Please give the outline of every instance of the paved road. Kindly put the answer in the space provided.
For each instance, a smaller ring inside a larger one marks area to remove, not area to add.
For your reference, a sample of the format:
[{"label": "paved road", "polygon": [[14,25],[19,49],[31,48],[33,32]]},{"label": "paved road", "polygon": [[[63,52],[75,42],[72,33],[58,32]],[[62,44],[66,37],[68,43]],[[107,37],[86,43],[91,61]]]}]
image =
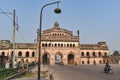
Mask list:
[{"label": "paved road", "polygon": [[70,65],[65,66],[63,65],[55,65],[51,66],[49,65],[48,67],[51,72],[53,72],[54,76],[55,76],[55,80],[120,80],[120,65],[111,65],[113,69],[114,73],[112,75],[110,74],[105,74],[103,71],[104,65],[95,65],[97,66],[91,65],[80,65],[76,66]]}]

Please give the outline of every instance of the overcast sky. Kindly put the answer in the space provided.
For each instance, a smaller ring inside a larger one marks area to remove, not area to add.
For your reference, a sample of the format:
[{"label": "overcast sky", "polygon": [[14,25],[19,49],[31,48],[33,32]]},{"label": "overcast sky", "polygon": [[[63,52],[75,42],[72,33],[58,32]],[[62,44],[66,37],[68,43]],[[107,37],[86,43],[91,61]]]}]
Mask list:
[{"label": "overcast sky", "polygon": [[[101,41],[105,41],[109,47],[110,51],[118,50],[120,51],[120,6],[120,0],[61,0],[59,6],[62,10],[62,13],[60,14],[55,14],[53,11],[55,7],[56,9],[56,4],[48,6],[43,10],[43,17],[42,30],[48,29],[53,27],[54,22],[58,21],[61,28],[67,29],[74,32],[72,33],[75,35],[77,35],[77,30],[81,31],[80,32],[80,43],[83,44],[96,44]],[[16,11],[16,16],[18,16],[19,31],[17,33],[17,42],[34,42],[35,37],[36,39],[37,28],[39,28],[39,24],[40,18],[39,20],[40,15],[40,11],[42,6],[48,3],[54,2],[57,0],[0,0],[0,9],[1,9],[5,12],[9,12],[13,13],[14,8]],[[9,14],[6,14],[9,16],[3,15],[5,14],[0,14],[0,40],[4,40],[3,39],[12,41],[12,32],[13,28],[12,24],[13,24],[12,20],[13,16]],[[11,19],[9,18],[10,16],[11,18]]]}]

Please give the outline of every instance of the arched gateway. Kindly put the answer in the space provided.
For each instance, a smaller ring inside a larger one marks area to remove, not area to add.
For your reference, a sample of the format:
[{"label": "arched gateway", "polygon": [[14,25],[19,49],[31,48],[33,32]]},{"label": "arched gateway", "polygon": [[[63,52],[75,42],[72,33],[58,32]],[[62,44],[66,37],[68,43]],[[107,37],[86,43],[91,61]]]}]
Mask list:
[{"label": "arched gateway", "polygon": [[[77,31],[77,35],[74,36],[72,32],[72,31],[67,30],[59,27],[59,23],[57,22],[55,22],[53,27],[49,29],[43,31],[41,35],[41,62],[45,64],[50,64],[55,65],[53,64],[61,63],[61,62],[65,64],[65,65],[72,64],[101,64],[106,62],[107,59],[108,61],[109,50],[105,42],[98,42],[98,44],[80,44],[79,39],[80,38],[79,35],[79,31]],[[37,38],[37,45],[38,46],[40,37],[39,38],[39,33],[38,31]],[[37,51],[38,51],[40,50],[37,47]],[[38,56],[37,59],[38,61]],[[38,53],[38,52],[35,52],[37,53]]]},{"label": "arched gateway", "polygon": [[[70,64],[74,64],[75,60],[76,62],[80,62],[79,61],[78,57],[80,56],[79,52],[80,54],[79,41],[79,30],[77,36],[73,36],[73,35],[72,31],[69,31],[65,29],[60,28],[58,22],[55,22],[54,27],[50,29],[44,30],[42,36],[41,40],[42,40],[41,44],[42,48],[40,49],[42,49],[42,53],[40,54],[44,55],[42,57],[42,63],[50,64],[54,64],[61,63],[61,62],[65,64],[65,65]],[[39,41],[39,33],[37,36],[37,41]],[[43,53],[46,51],[48,53]],[[73,52],[75,53],[70,53]]]}]

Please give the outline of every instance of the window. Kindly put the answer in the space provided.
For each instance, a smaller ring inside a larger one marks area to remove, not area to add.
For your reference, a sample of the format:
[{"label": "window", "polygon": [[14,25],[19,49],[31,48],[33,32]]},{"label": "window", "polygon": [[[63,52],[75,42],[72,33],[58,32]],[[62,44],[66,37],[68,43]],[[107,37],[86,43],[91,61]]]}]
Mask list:
[{"label": "window", "polygon": [[47,47],[47,43],[46,42],[45,47]]},{"label": "window", "polygon": [[58,44],[58,47],[60,47],[60,44]]},{"label": "window", "polygon": [[70,47],[72,47],[72,44],[70,44]]},{"label": "window", "polygon": [[35,52],[32,52],[32,57],[35,57]]},{"label": "window", "polygon": [[89,52],[87,52],[86,55],[88,58],[90,56]]},{"label": "window", "polygon": [[51,43],[49,43],[49,47],[51,47]]},{"label": "window", "polygon": [[57,47],[57,44],[55,44],[55,47]]},{"label": "window", "polygon": [[105,51],[104,56],[107,56],[107,53]]},{"label": "window", "polygon": [[43,48],[45,46],[43,42],[42,45]]},{"label": "window", "polygon": [[13,58],[13,52],[12,50],[11,55]]},{"label": "window", "polygon": [[29,57],[29,52],[27,50],[26,55],[26,57]]},{"label": "window", "polygon": [[83,53],[82,51],[81,56],[84,56],[84,52]]},{"label": "window", "polygon": [[84,64],[84,61],[82,61],[82,64]]},{"label": "window", "polygon": [[61,44],[61,47],[63,47],[63,44]]},{"label": "window", "polygon": [[69,44],[67,44],[67,47],[69,47]]},{"label": "window", "polygon": [[102,62],[100,59],[99,63],[101,64]]},{"label": "window", "polygon": [[93,57],[96,57],[96,55],[94,51],[93,53]]},{"label": "window", "polygon": [[2,52],[2,56],[5,56],[5,52]]},{"label": "window", "polygon": [[22,52],[20,50],[18,53],[18,57],[22,57]]},{"label": "window", "polygon": [[99,57],[101,56],[101,52],[98,53]]}]

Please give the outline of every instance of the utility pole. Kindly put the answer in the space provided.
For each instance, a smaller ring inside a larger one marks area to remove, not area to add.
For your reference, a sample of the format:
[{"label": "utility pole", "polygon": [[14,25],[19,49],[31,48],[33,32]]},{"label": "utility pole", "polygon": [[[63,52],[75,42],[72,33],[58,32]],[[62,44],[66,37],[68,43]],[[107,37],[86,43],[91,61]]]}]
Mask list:
[{"label": "utility pole", "polygon": [[15,36],[16,30],[15,32],[16,28],[16,17],[15,10],[14,8],[13,15],[13,49],[12,62],[12,67],[15,68],[16,68],[16,62],[15,59],[16,61],[15,56]]}]

